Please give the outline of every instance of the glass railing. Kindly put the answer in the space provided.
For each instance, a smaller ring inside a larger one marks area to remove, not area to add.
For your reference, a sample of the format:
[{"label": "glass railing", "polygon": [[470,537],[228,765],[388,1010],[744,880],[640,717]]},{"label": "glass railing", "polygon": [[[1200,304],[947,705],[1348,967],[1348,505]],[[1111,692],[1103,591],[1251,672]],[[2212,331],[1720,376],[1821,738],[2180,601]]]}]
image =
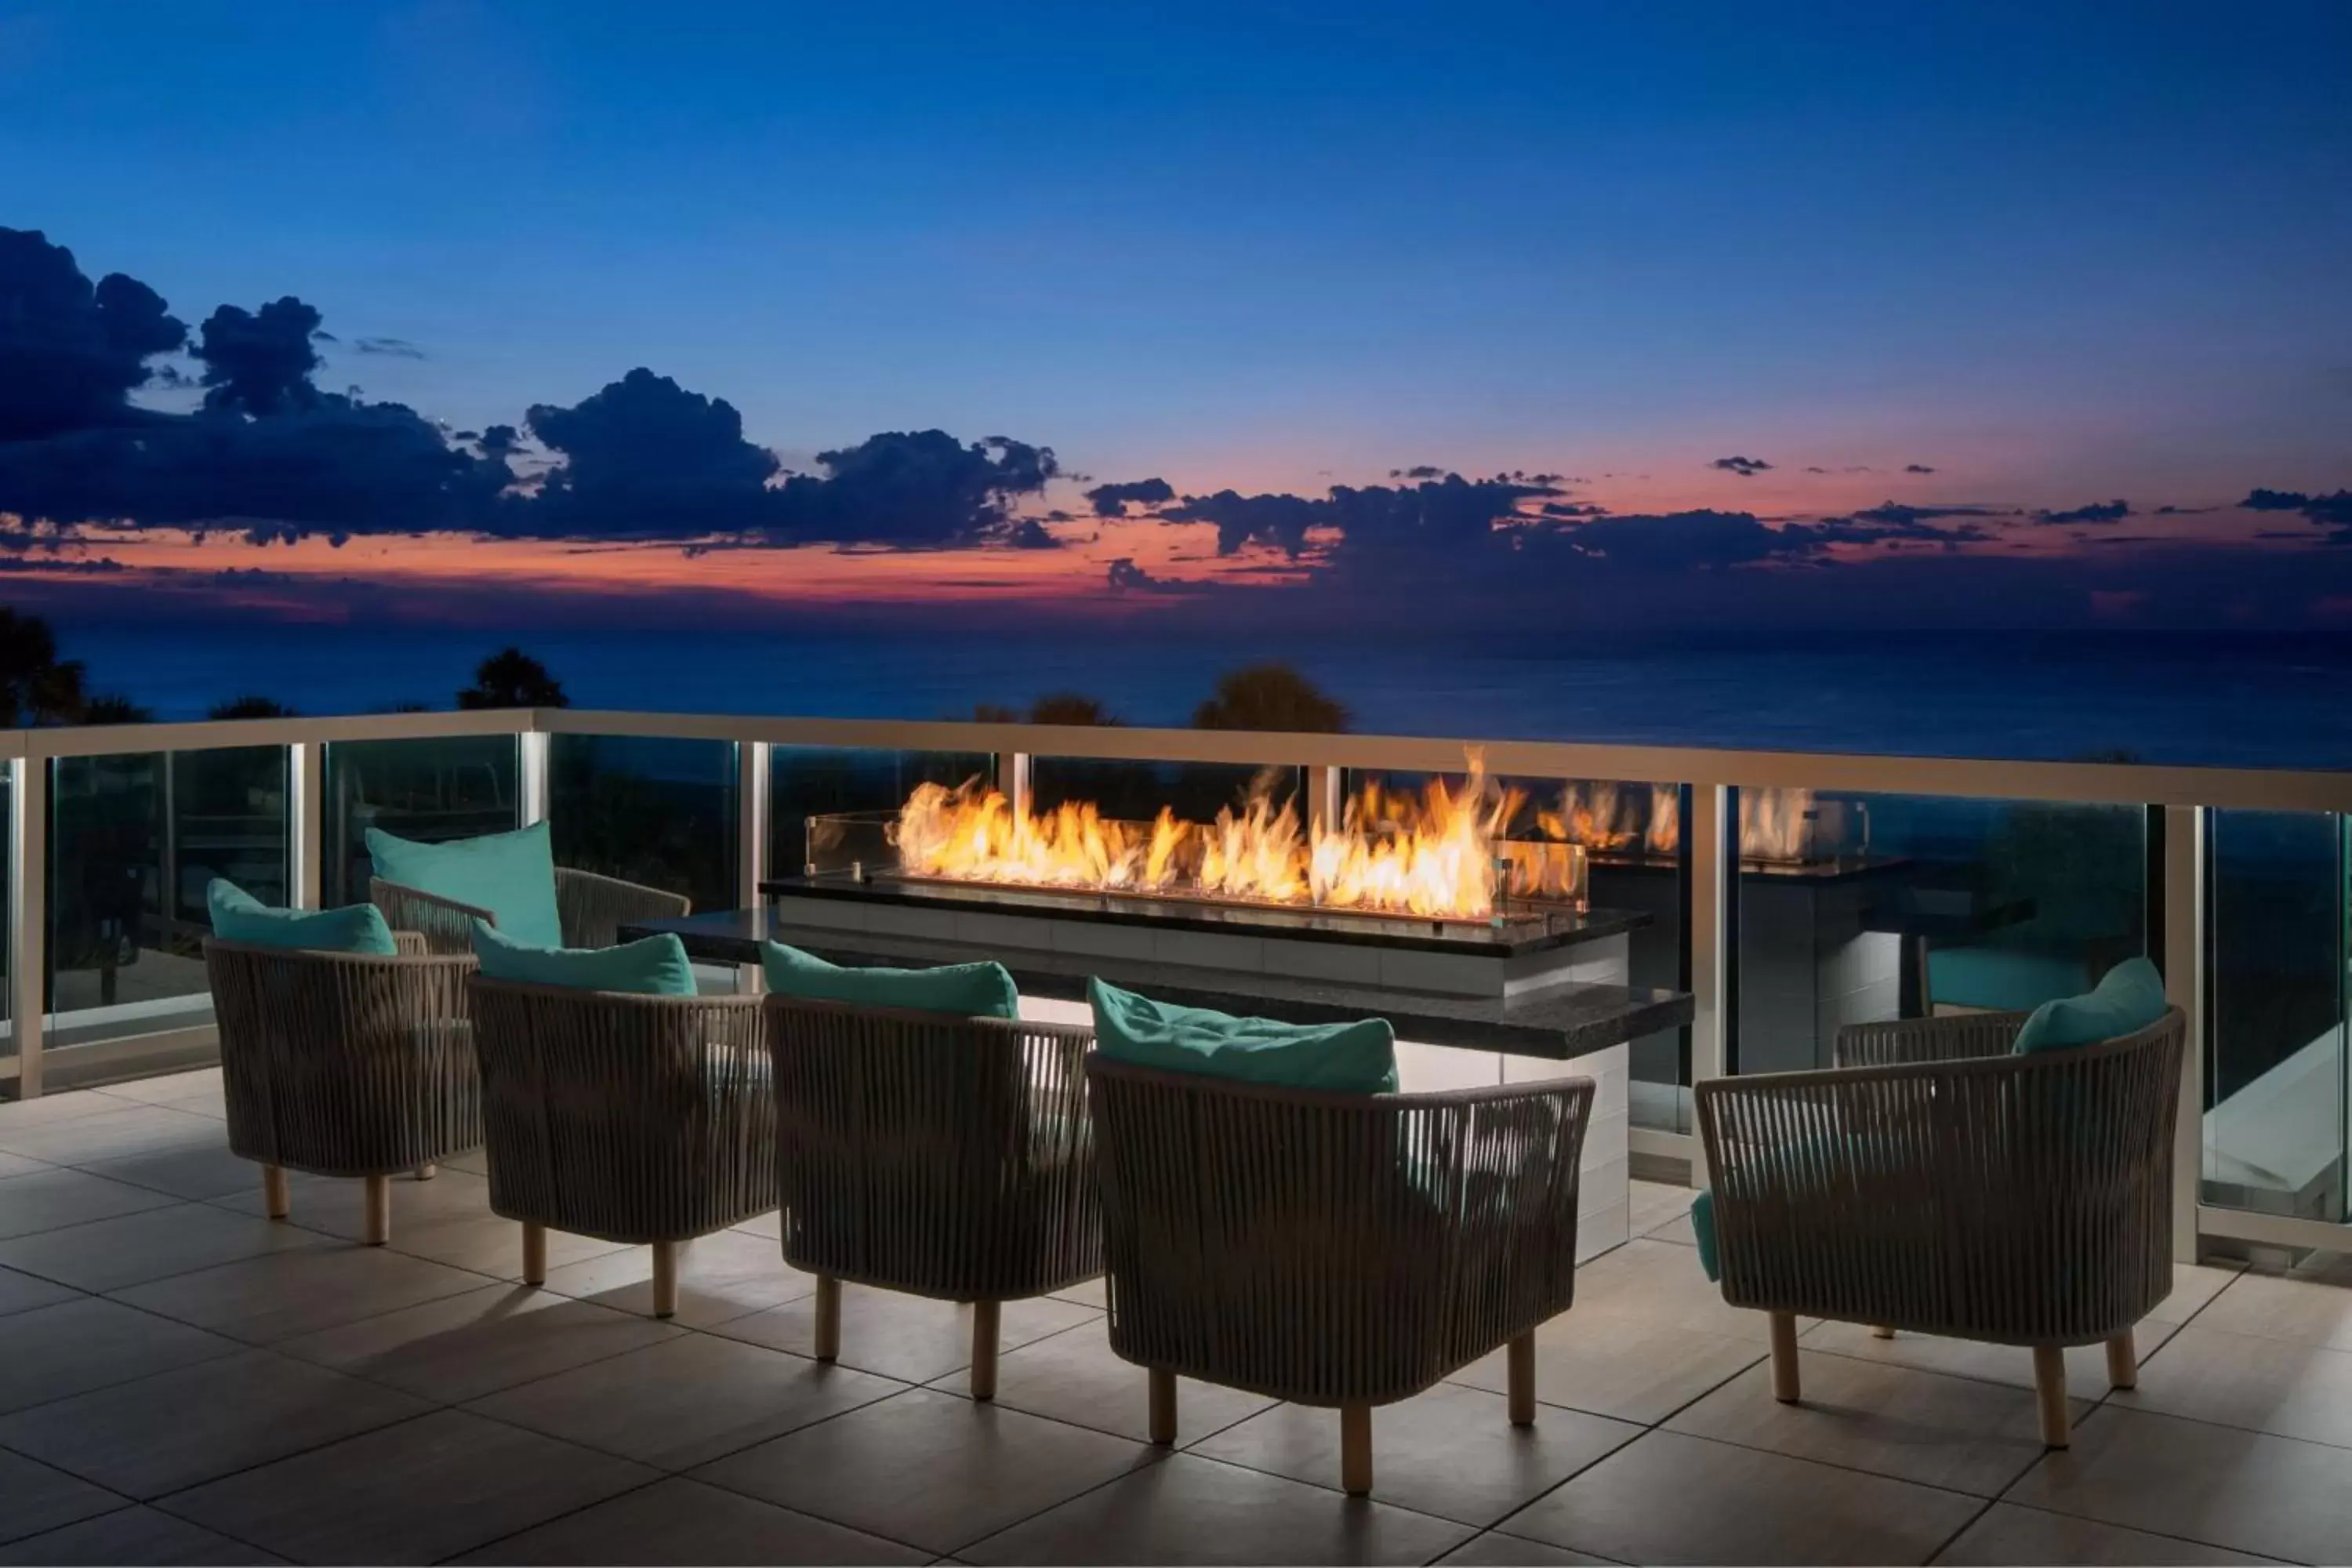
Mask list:
[{"label": "glass railing", "polygon": [[811,862],[808,819],[847,813],[895,814],[920,784],[934,784],[951,790],[972,781],[992,782],[997,773],[992,752],[855,750],[778,745],[772,748],[770,778],[771,826],[769,871],[772,876],[799,876]]},{"label": "glass railing", "polygon": [[730,742],[562,734],[548,738],[548,812],[556,863],[686,894],[698,910],[726,909],[738,902],[738,745]]},{"label": "glass railing", "polygon": [[436,842],[512,829],[521,825],[525,812],[519,739],[513,735],[466,735],[431,738],[329,742],[325,749],[323,772],[325,804],[321,899],[328,907],[367,900],[371,863],[364,837],[371,826],[405,838]]}]

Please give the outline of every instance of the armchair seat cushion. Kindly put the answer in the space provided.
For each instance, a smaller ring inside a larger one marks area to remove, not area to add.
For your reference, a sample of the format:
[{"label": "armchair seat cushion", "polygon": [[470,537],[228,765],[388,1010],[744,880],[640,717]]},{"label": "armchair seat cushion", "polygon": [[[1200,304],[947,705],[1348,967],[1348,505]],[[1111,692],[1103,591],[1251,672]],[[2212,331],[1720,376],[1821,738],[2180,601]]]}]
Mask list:
[{"label": "armchair seat cushion", "polygon": [[380,910],[373,904],[361,904],[328,910],[304,910],[269,907],[226,879],[215,878],[207,886],[207,905],[214,934],[222,940],[257,946],[364,955],[394,956],[397,951],[393,935]]},{"label": "armchair seat cushion", "polygon": [[768,988],[778,994],[860,1006],[897,1008],[962,1017],[1017,1018],[1019,994],[1010,974],[999,963],[982,962],[919,968],[841,966],[785,944],[769,942],[762,946],[762,967]]},{"label": "armchair seat cushion", "polygon": [[2146,957],[2135,957],[2115,966],[2090,993],[2045,1002],[2026,1020],[2013,1048],[2018,1055],[2094,1044],[2131,1035],[2153,1026],[2165,1016],[2168,1005],[2162,975]]},{"label": "armchair seat cushion", "polygon": [[1393,1029],[1386,1019],[1374,1018],[1336,1025],[1297,1026],[1161,1003],[1092,978],[1087,986],[1100,1050],[1106,1058],[1164,1070],[1200,1074],[1267,1085],[1360,1093],[1394,1093],[1398,1086]]},{"label": "armchair seat cushion", "polygon": [[365,836],[376,878],[490,913],[503,936],[541,948],[560,948],[564,939],[558,904],[549,824],[542,822],[514,831],[441,843],[412,842],[371,826]]},{"label": "armchair seat cushion", "polygon": [[660,996],[692,997],[698,993],[682,941],[674,933],[663,933],[606,949],[573,949],[541,947],[513,940],[486,921],[473,921],[473,947],[486,979],[588,991]]}]

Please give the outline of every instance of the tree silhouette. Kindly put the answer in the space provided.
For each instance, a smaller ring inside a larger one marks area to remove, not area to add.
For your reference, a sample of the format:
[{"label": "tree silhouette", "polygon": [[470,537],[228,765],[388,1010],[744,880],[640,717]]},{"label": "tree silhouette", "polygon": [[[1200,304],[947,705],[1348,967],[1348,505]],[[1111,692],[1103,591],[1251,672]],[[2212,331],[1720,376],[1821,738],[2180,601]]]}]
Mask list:
[{"label": "tree silhouette", "polygon": [[0,729],[72,723],[81,721],[87,703],[84,666],[79,660],[59,660],[54,634],[47,621],[38,616],[0,607]]},{"label": "tree silhouette", "polygon": [[526,708],[560,708],[571,705],[563,689],[542,663],[511,646],[486,658],[477,668],[473,685],[455,694],[459,710],[484,710]]},{"label": "tree silhouette", "polygon": [[1073,726],[1116,727],[1122,723],[1121,720],[1110,712],[1101,700],[1078,692],[1058,692],[1041,696],[1032,704],[1028,721],[1033,723]]},{"label": "tree silhouette", "polygon": [[1349,717],[1346,709],[1286,664],[1277,662],[1256,665],[1228,672],[1219,679],[1213,695],[1196,709],[1192,722],[1197,729],[1305,732],[1334,732],[1347,730]]},{"label": "tree silhouette", "polygon": [[154,711],[121,694],[101,694],[85,700],[78,721],[91,725],[103,725],[144,723],[154,721]]},{"label": "tree silhouette", "polygon": [[246,694],[213,705],[206,715],[210,721],[222,721],[289,718],[299,716],[297,710],[264,695]]}]

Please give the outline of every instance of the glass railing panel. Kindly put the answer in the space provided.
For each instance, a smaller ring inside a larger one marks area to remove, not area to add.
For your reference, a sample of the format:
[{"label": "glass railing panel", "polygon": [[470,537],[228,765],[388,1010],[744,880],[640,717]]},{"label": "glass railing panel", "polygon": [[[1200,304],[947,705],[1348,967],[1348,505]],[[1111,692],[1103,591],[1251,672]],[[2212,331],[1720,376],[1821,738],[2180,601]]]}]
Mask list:
[{"label": "glass railing panel", "polygon": [[1105,817],[1150,823],[1164,806],[1185,821],[1212,823],[1222,809],[1242,813],[1262,799],[1275,814],[1297,795],[1302,770],[1292,764],[1270,763],[1262,765],[1105,760],[1040,756],[1031,759],[1031,798],[1033,809],[1041,813],[1057,811],[1064,804],[1094,805]]},{"label": "glass railing panel", "polygon": [[2205,1201],[2225,1206],[2334,1220],[2346,1218],[2346,818],[2327,815],[2216,811],[2209,816],[2209,1051],[2206,1072],[2202,1178]]},{"label": "glass railing panel", "polygon": [[641,737],[560,734],[550,737],[548,754],[549,816],[556,863],[684,894],[701,910],[729,910],[740,902],[736,881],[739,839],[737,745],[729,742]]},{"label": "glass railing panel", "polygon": [[65,757],[52,763],[47,936],[49,1046],[65,1047],[200,1025],[210,1018],[210,1003],[200,943],[209,930],[205,889],[215,877],[228,879],[268,904],[289,902],[288,752],[282,747]]},{"label": "glass railing panel", "polygon": [[514,829],[521,824],[520,743],[513,734],[333,742],[324,752],[322,901],[330,907],[367,900],[372,866],[363,837],[371,826],[405,838],[438,842]]},{"label": "glass railing panel", "polygon": [[[991,753],[845,749],[777,745],[772,749],[770,875],[782,877],[801,876],[813,859],[808,826],[811,817],[835,817],[853,813],[860,821],[820,825],[819,832],[828,841],[816,846],[816,859],[827,865],[845,855],[862,859],[887,849],[883,832],[919,784],[930,784],[952,790],[974,781],[984,785],[994,778],[995,760]],[[845,842],[844,833],[856,837],[856,843]]]},{"label": "glass railing panel", "polygon": [[1754,789],[1737,792],[1738,854],[1733,1071],[1796,1071],[1832,1065],[1838,1031],[1853,1023],[2021,1009],[2089,988],[2117,961],[2149,951],[2149,813],[2141,806],[1969,800],[1947,797]]}]

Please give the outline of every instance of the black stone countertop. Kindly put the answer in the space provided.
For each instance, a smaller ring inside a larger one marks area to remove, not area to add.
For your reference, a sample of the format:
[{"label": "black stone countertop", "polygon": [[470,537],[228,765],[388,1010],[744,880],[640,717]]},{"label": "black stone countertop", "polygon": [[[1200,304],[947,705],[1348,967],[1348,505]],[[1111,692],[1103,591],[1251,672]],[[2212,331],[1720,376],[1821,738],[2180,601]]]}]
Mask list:
[{"label": "black stone countertop", "polygon": [[1150,928],[1498,957],[1555,950],[1623,933],[1653,922],[1644,910],[1582,910],[1528,900],[1507,905],[1501,925],[1468,921],[1440,921],[1412,917],[1217,901],[908,879],[887,873],[861,880],[840,873],[766,880],[760,889],[768,896],[827,899],[961,912],[1066,920]]},{"label": "black stone countertop", "polygon": [[1600,984],[1546,988],[1523,997],[1500,1001],[1031,950],[1004,950],[992,944],[905,937],[791,925],[758,909],[635,922],[621,929],[624,940],[666,931],[677,933],[692,956],[714,963],[757,963],[761,942],[773,939],[845,964],[924,965],[994,959],[1004,963],[1023,993],[1082,1001],[1089,974],[1171,1003],[1312,1025],[1384,1016],[1403,1039],[1552,1059],[1571,1058],[1693,1020],[1693,1000],[1685,992]]}]

